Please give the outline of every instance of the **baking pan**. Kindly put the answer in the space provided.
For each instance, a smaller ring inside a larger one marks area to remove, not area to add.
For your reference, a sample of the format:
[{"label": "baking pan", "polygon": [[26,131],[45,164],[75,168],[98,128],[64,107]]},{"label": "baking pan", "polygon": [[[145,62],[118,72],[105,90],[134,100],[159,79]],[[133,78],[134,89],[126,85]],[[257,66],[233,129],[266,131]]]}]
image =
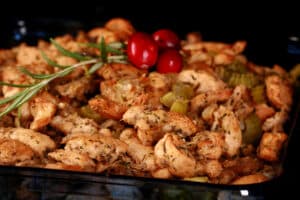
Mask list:
[{"label": "baking pan", "polygon": [[[238,186],[221,185],[217,185],[176,180],[160,180],[156,179],[115,175],[111,175],[69,171],[44,169],[25,167],[14,167],[0,166],[0,193],[1,199],[218,199],[222,200],[233,199],[271,199],[275,196],[282,195],[288,195],[283,187],[294,181],[298,173],[296,161],[297,157],[296,148],[300,143],[297,134],[300,130],[300,121],[298,116],[300,108],[299,97],[300,91],[296,87],[294,97],[294,103],[290,117],[285,128],[289,136],[288,142],[284,148],[282,163],[283,171],[282,175],[270,181],[258,184]],[[76,33],[79,29],[86,30],[96,25],[101,25],[102,21],[92,22],[84,22],[76,20],[56,19],[51,18],[31,19],[13,18],[8,20],[0,39],[0,48],[5,48],[13,46],[23,42],[34,44],[37,42],[37,38],[45,39],[66,33]],[[277,63],[290,68],[295,64],[297,56],[296,56],[289,51],[283,50],[280,45],[277,50],[272,47],[273,56],[260,56],[261,48],[266,48],[266,44],[262,47],[258,44],[251,44],[256,41],[252,38],[237,38],[240,39],[248,39],[250,49],[245,52],[246,56],[266,65],[271,65]],[[227,42],[233,41],[234,36],[226,37],[229,33],[219,37],[212,31],[206,31],[200,29],[207,40],[221,40]],[[285,42],[289,42],[293,44],[293,48],[297,48],[297,43],[289,38],[282,38]],[[274,56],[276,51],[278,55],[284,53],[289,56],[289,60],[285,60],[280,57]],[[179,30],[183,33],[195,30]],[[288,194],[293,194],[290,190]],[[269,59],[273,58],[272,63]],[[258,51],[258,55],[254,54]]]}]

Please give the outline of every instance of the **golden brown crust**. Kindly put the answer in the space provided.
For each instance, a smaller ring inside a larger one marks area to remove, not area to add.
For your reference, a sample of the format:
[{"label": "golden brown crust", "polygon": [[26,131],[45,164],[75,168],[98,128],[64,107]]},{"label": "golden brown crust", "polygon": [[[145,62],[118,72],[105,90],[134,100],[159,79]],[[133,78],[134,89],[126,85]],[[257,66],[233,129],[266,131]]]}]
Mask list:
[{"label": "golden brown crust", "polygon": [[257,174],[253,174],[241,177],[238,178],[231,183],[231,184],[236,185],[252,184],[259,183],[263,182],[268,180],[268,179],[265,175],[258,173]]},{"label": "golden brown crust", "polygon": [[94,98],[89,101],[89,105],[91,108],[102,116],[106,118],[118,120],[120,120],[127,109],[127,107],[121,104],[119,104],[115,102],[102,97],[97,97],[95,98]]}]

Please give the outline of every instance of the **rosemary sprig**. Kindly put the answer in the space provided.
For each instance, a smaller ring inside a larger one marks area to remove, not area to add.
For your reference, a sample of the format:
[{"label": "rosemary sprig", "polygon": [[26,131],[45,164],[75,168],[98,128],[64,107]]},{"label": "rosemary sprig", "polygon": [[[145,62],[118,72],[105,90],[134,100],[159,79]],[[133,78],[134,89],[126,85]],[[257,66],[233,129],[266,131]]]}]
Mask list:
[{"label": "rosemary sprig", "polygon": [[81,55],[80,53],[72,52],[69,51],[64,48],[58,44],[55,40],[51,38],[50,40],[51,42],[57,49],[60,53],[68,57],[70,57],[80,61],[83,61],[92,59],[92,57],[86,56]]},{"label": "rosemary sprig", "polygon": [[88,71],[88,75],[92,74],[102,67],[103,65],[103,63],[101,62],[97,62],[99,63],[94,63],[96,64],[92,65]]},{"label": "rosemary sprig", "polygon": [[43,59],[47,62],[48,65],[62,69],[69,67],[70,66],[65,66],[57,64],[57,63],[52,60],[42,51],[40,51],[41,54]]},{"label": "rosemary sprig", "polygon": [[74,58],[80,62],[70,66],[63,66],[59,65],[55,62],[48,58],[44,52],[40,52],[42,56],[49,65],[60,68],[61,70],[57,72],[50,74],[36,74],[31,72],[25,68],[19,66],[19,70],[26,75],[36,80],[36,82],[32,84],[15,84],[3,82],[0,82],[0,85],[23,88],[25,89],[9,97],[4,98],[0,100],[0,105],[10,103],[0,114],[0,118],[5,115],[18,108],[37,94],[40,90],[48,85],[52,81],[58,78],[64,77],[69,74],[77,68],[88,65],[92,64],[88,71],[88,74],[92,74],[102,67],[105,63],[109,63],[114,62],[122,63],[126,62],[127,56],[123,55],[121,49],[123,46],[119,43],[115,43],[112,45],[106,44],[103,38],[99,44],[88,43],[87,46],[100,48],[99,49],[102,54],[98,57],[94,57],[84,56],[80,54],[75,52],[71,52],[67,50],[61,46],[54,40],[50,39],[51,43],[55,46],[60,53],[66,56]]},{"label": "rosemary sprig", "polygon": [[11,87],[15,87],[24,88],[33,86],[35,84],[15,84],[3,82],[0,82],[0,85],[10,86]]},{"label": "rosemary sprig", "polygon": [[[19,107],[23,104],[29,100],[34,96],[43,88],[49,84],[52,81],[57,78],[63,77],[67,75],[77,68],[84,65],[91,64],[98,62],[98,60],[96,59],[90,59],[92,60],[84,61],[80,62],[62,70],[55,73],[51,74],[45,78],[41,81],[36,83],[29,87],[25,89],[10,97],[5,98],[0,100],[0,105],[2,105],[8,102],[13,101],[8,107],[6,107],[4,111],[0,113],[0,118],[5,115],[9,113],[13,110]],[[29,71],[24,71],[22,72],[26,73]],[[32,75],[31,72],[30,75]],[[36,78],[36,76],[33,77]]]}]

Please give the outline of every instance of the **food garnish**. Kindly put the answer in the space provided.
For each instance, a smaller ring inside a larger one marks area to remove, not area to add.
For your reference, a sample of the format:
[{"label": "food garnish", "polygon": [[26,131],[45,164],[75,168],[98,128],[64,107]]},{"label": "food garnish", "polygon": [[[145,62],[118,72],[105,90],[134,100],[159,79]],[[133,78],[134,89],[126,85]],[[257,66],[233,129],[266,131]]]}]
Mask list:
[{"label": "food garnish", "polygon": [[92,43],[84,44],[90,47],[97,48],[100,52],[100,56],[86,56],[79,53],[73,52],[67,50],[61,46],[54,40],[50,39],[51,43],[55,46],[60,53],[68,57],[81,61],[71,66],[62,66],[56,63],[47,57],[45,53],[42,52],[41,54],[47,63],[51,66],[59,68],[60,70],[54,73],[50,74],[36,74],[32,73],[24,67],[19,67],[19,70],[26,75],[34,79],[35,80],[33,84],[13,84],[4,82],[0,82],[0,85],[4,85],[14,87],[26,88],[12,96],[7,97],[0,100],[0,105],[2,105],[11,102],[0,114],[0,118],[17,108],[18,108],[28,101],[34,96],[43,88],[44,88],[52,81],[58,78],[61,78],[69,74],[77,68],[82,67],[86,65],[91,65],[88,70],[88,74],[92,74],[96,71],[106,63],[110,63],[114,62],[119,63],[126,63],[127,58],[122,49],[124,46],[123,44],[118,42],[109,44],[105,43],[104,39],[101,40],[100,44]]}]

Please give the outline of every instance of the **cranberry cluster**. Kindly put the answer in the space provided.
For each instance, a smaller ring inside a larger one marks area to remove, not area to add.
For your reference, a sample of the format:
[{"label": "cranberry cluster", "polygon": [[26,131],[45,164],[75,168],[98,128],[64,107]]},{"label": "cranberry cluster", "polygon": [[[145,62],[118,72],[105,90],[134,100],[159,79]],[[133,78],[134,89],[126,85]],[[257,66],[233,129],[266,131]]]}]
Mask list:
[{"label": "cranberry cluster", "polygon": [[137,67],[143,69],[148,69],[156,64],[156,70],[161,73],[176,73],[181,71],[183,63],[182,58],[179,52],[180,44],[180,40],[176,33],[171,30],[167,29],[160,29],[155,32],[151,35],[147,33],[141,32],[136,32],[129,38],[127,48],[127,52],[129,61]]}]

